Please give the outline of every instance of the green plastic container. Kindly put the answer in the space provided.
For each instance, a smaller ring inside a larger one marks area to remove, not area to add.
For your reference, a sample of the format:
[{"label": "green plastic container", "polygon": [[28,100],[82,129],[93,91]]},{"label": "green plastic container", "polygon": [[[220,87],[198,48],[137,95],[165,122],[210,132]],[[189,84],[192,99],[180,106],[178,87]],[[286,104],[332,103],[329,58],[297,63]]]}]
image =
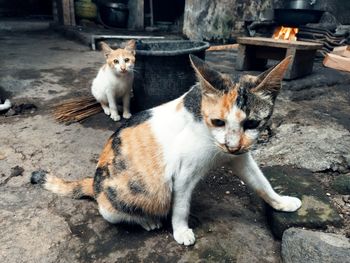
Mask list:
[{"label": "green plastic container", "polygon": [[97,15],[97,6],[90,0],[77,0],[79,1],[75,1],[75,13],[78,19],[85,19],[92,20],[96,19]]}]

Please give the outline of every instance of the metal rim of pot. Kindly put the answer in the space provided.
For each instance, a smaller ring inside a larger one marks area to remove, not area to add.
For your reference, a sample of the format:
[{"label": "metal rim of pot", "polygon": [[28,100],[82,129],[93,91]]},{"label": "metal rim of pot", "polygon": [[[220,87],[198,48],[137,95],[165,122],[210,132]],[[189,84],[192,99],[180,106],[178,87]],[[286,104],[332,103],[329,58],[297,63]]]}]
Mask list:
[{"label": "metal rim of pot", "polygon": [[174,40],[170,41],[164,40],[166,41],[141,41],[141,44],[147,44],[172,43],[176,42],[179,43],[189,43],[189,42],[198,44],[198,46],[190,48],[180,49],[182,50],[161,51],[154,51],[148,50],[136,49],[136,55],[149,56],[172,56],[189,54],[199,52],[207,49],[211,45],[207,42],[203,41],[194,41],[178,40]]}]

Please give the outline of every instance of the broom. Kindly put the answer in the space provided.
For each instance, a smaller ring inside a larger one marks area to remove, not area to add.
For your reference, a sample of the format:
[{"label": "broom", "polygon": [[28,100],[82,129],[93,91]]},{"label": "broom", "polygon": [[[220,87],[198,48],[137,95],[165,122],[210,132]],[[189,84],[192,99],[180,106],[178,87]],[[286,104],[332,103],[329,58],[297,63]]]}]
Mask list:
[{"label": "broom", "polygon": [[65,123],[81,122],[87,118],[98,113],[102,111],[102,107],[101,107],[99,102],[97,102],[93,96],[86,96],[82,97],[70,99],[58,104],[54,105],[54,111],[53,113],[54,117],[58,122]]}]

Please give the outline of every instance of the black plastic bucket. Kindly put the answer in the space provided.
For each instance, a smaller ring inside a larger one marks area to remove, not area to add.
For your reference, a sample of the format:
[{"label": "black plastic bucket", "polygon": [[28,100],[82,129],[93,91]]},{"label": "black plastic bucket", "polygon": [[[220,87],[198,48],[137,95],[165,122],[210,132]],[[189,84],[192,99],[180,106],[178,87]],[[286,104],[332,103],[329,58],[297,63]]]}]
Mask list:
[{"label": "black plastic bucket", "polygon": [[135,112],[151,108],[172,100],[187,92],[191,86],[195,84],[196,80],[195,75],[190,63],[189,54],[195,55],[203,59],[205,58],[205,50],[209,47],[209,43],[197,41],[177,40],[166,41],[137,41],[134,88],[133,89],[134,96],[131,103],[132,110]]}]

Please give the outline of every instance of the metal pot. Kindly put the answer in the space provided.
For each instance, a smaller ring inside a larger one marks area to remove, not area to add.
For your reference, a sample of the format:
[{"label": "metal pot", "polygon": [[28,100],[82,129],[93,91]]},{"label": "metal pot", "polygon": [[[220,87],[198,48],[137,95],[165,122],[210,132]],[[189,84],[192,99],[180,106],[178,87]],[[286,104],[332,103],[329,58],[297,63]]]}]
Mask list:
[{"label": "metal pot", "polygon": [[275,9],[274,18],[274,19],[279,25],[288,26],[296,26],[296,27],[310,23],[318,23],[324,11],[319,10],[307,9]]},{"label": "metal pot", "polygon": [[317,0],[290,0],[285,7],[287,9],[314,9],[314,8],[316,1]]},{"label": "metal pot", "polygon": [[125,28],[127,27],[128,17],[129,12],[128,7],[126,4],[120,2],[104,1],[100,1],[99,4],[99,15],[102,22],[108,26],[112,27]]}]

